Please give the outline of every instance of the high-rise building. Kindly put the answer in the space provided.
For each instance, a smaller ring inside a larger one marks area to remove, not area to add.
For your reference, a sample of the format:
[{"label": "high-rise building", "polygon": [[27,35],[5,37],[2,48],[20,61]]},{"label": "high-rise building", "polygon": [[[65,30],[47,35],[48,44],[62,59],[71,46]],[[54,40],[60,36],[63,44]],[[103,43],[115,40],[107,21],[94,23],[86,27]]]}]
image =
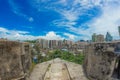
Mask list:
[{"label": "high-rise building", "polygon": [[100,34],[98,35],[97,36],[95,32],[92,36],[92,42],[104,42],[104,35]]},{"label": "high-rise building", "polygon": [[53,49],[52,48],[53,42],[51,41],[53,40],[49,40],[49,48]]},{"label": "high-rise building", "polygon": [[120,26],[118,26],[118,27],[119,37],[120,35]]},{"label": "high-rise building", "polygon": [[48,40],[43,40],[43,46],[44,50],[45,48],[49,48],[49,44]]},{"label": "high-rise building", "polygon": [[98,37],[97,38],[96,42],[104,42],[104,35],[100,34],[96,36]]},{"label": "high-rise building", "polygon": [[108,42],[113,40],[113,38],[109,32],[107,32],[105,40]]},{"label": "high-rise building", "polygon": [[96,42],[97,40],[97,36],[95,32],[92,36],[92,42]]},{"label": "high-rise building", "polygon": [[63,41],[62,40],[58,40],[58,46],[57,47],[61,49],[63,44]]},{"label": "high-rise building", "polygon": [[49,44],[48,40],[44,39],[38,39],[38,43],[39,43],[41,49],[48,48],[49,48],[49,47],[48,43]]},{"label": "high-rise building", "polygon": [[49,48],[53,49],[57,48],[58,44],[58,40],[49,40]]}]

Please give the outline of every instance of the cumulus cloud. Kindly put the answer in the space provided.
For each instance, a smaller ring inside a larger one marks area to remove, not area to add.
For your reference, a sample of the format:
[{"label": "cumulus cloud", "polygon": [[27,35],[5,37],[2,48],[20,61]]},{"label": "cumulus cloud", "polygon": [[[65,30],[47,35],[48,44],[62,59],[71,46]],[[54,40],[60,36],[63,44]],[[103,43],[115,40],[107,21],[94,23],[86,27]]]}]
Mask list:
[{"label": "cumulus cloud", "polygon": [[50,40],[60,40],[64,38],[62,37],[59,35],[58,35],[53,31],[51,31],[45,34],[47,35],[43,36],[34,36],[29,34],[29,32],[25,31],[11,30],[5,29],[7,28],[0,27],[0,38],[6,38],[12,40],[32,40],[40,38],[42,38]]},{"label": "cumulus cloud", "polygon": [[48,32],[45,36],[42,36],[42,38],[50,40],[57,40],[64,39],[59,35],[58,35],[53,31]]}]

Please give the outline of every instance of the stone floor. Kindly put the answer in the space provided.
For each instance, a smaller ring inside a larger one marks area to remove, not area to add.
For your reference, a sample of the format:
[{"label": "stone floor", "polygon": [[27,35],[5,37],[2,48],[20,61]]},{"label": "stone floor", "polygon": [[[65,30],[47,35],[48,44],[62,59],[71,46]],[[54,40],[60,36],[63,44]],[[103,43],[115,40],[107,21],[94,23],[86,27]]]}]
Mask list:
[{"label": "stone floor", "polygon": [[55,59],[50,61],[49,61],[41,63],[36,65],[34,69],[29,78],[29,80],[88,80],[85,75],[83,71],[83,69],[81,65],[70,62],[63,60],[62,60],[58,58]]},{"label": "stone floor", "polygon": [[51,64],[51,65],[49,69],[46,73],[44,79],[45,80],[70,80],[69,72],[68,71],[65,65],[66,64],[60,63],[55,63]]}]

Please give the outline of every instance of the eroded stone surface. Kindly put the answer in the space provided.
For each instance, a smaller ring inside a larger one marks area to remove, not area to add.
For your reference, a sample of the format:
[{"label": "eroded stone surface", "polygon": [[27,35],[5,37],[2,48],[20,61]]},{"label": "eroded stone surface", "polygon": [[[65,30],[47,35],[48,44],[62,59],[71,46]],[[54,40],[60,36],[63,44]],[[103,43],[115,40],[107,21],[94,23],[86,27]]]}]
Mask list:
[{"label": "eroded stone surface", "polygon": [[0,44],[0,80],[10,80],[17,79],[17,80],[24,77],[28,74],[29,74],[29,70],[31,65],[31,55],[30,48],[29,44],[25,43],[21,43],[16,41],[6,41],[8,40],[2,41],[1,39]]},{"label": "eroded stone surface", "polygon": [[[118,80],[114,78],[117,78],[115,77],[113,77],[116,63],[118,63],[119,59],[119,58],[114,52],[115,43],[95,43],[93,44],[89,44],[86,49],[85,56],[85,60],[84,64],[85,72],[86,72],[88,77],[92,80]],[[115,76],[117,75],[118,77],[118,73],[116,74],[115,75]],[[118,68],[117,72],[119,70]],[[117,60],[118,58],[118,62]]]},{"label": "eroded stone surface", "polygon": [[31,74],[30,79],[31,80],[88,80],[85,75],[83,71],[83,70],[82,66],[74,63],[65,61],[66,60],[62,60],[58,58],[47,62],[41,63],[37,65],[36,66]]}]

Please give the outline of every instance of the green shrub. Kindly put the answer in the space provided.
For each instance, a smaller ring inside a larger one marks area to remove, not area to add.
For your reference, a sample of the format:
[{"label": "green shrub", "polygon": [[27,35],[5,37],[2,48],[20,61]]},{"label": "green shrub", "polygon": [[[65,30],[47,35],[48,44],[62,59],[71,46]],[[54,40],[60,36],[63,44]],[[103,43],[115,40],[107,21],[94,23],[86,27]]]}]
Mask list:
[{"label": "green shrub", "polygon": [[49,54],[45,57],[38,58],[41,60],[38,62],[42,62],[50,60],[56,58],[60,58],[68,61],[73,62],[80,64],[82,64],[84,59],[84,55],[83,54],[73,55],[73,53],[68,52],[64,51],[56,50],[55,51],[51,53],[47,53]]}]

